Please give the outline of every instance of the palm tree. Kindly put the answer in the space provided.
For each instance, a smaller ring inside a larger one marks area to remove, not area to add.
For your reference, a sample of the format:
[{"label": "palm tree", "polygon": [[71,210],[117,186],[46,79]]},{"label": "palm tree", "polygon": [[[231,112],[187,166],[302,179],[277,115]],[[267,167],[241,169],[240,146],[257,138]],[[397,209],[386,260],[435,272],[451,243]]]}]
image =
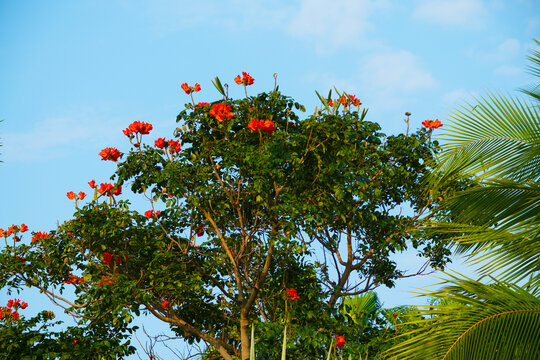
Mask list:
[{"label": "palm tree", "polygon": [[[456,177],[471,178],[474,185],[443,201],[439,213],[439,222],[429,221],[423,231],[445,234],[456,252],[465,255],[467,261],[479,265],[480,279],[474,280],[458,274],[450,275],[443,281],[444,287],[437,291],[424,291],[423,294],[443,300],[440,304],[420,308],[423,318],[415,323],[426,325],[413,333],[414,337],[403,341],[389,351],[388,355],[403,359],[540,359],[540,118],[539,114],[540,94],[538,86],[522,91],[529,96],[527,100],[496,94],[475,99],[477,104],[464,106],[452,113],[446,134],[444,151],[439,159],[437,178],[432,185],[436,192],[437,184]],[[540,52],[533,49],[529,58],[532,64],[528,71],[540,78]]]}]

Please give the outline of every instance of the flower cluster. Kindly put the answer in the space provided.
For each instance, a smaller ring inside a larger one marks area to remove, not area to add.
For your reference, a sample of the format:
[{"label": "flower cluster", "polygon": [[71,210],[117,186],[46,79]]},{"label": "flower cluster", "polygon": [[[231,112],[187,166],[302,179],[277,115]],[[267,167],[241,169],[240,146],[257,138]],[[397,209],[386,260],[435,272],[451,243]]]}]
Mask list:
[{"label": "flower cluster", "polygon": [[115,183],[114,185],[109,183],[101,183],[99,188],[96,190],[101,194],[108,194],[109,196],[114,195],[121,195],[122,191],[122,186]]},{"label": "flower cluster", "polygon": [[289,288],[291,289],[286,289],[291,300],[296,300],[300,299],[299,295],[298,295],[296,290],[293,288]]},{"label": "flower cluster", "polygon": [[51,235],[45,232],[35,232],[37,233],[33,234],[31,241],[31,243],[38,242],[41,240],[42,240],[51,236]]},{"label": "flower cluster", "polygon": [[70,273],[68,279],[63,283],[70,284],[82,284],[85,282],[83,277],[79,277],[75,275],[72,273]]},{"label": "flower cluster", "polygon": [[131,138],[132,137],[136,134],[138,133],[142,135],[145,134],[149,134],[149,132],[153,129],[153,125],[149,123],[137,121],[136,121],[131,124],[124,130],[123,131],[124,135],[125,135]]},{"label": "flower cluster", "polygon": [[111,284],[116,283],[117,279],[115,278],[111,278],[111,276],[104,276],[100,282],[99,281],[98,286],[107,285],[113,285]]},{"label": "flower cluster", "polygon": [[187,83],[183,83],[181,86],[181,87],[185,92],[188,95],[194,92],[197,92],[201,90],[200,84],[196,83],[195,84],[192,88],[190,85],[189,87]]},{"label": "flower cluster", "polygon": [[238,84],[243,84],[244,86],[251,85],[254,83],[254,78],[249,75],[251,74],[244,72],[242,72],[242,76],[241,78],[239,74],[237,77],[235,77],[234,81]]},{"label": "flower cluster", "polygon": [[161,149],[168,148],[171,154],[178,153],[181,151],[181,146],[179,140],[165,140],[165,138],[160,138],[156,140],[155,141],[154,146],[157,148]]},{"label": "flower cluster", "polygon": [[28,305],[26,302],[22,301],[19,299],[10,299],[7,304],[6,307],[0,308],[0,320],[2,320],[7,317],[5,316],[10,316],[12,319],[17,320],[20,316],[17,310],[20,308],[25,310]]},{"label": "flower cluster", "polygon": [[86,197],[86,194],[83,192],[82,191],[77,194],[76,194],[72,191],[71,191],[66,194],[69,199],[71,200],[75,199],[82,200]]},{"label": "flower cluster", "polygon": [[[345,107],[350,106],[348,105],[358,106],[362,105],[361,101],[354,95],[344,94],[339,97],[339,98],[335,100],[336,102],[341,104]],[[334,106],[334,102],[331,98],[330,100],[329,98],[328,103],[332,108]]]},{"label": "flower cluster", "polygon": [[429,129],[436,129],[442,126],[442,123],[437,119],[435,120],[426,120],[422,122],[422,125]]},{"label": "flower cluster", "polygon": [[259,129],[262,130],[267,133],[272,134],[275,129],[274,122],[270,120],[251,119],[251,123],[247,127],[253,131],[253,132],[257,132]]},{"label": "flower cluster", "polygon": [[167,300],[164,300],[161,304],[162,307],[166,309],[168,309],[170,304],[171,303]]},{"label": "flower cluster", "polygon": [[338,348],[340,348],[344,346],[346,342],[345,339],[345,337],[343,336],[336,335],[336,344]]},{"label": "flower cluster", "polygon": [[216,118],[218,122],[222,122],[225,120],[230,120],[234,115],[233,111],[231,113],[232,108],[224,103],[219,103],[213,105],[211,110],[209,111],[209,115],[213,116]]},{"label": "flower cluster", "polygon": [[102,160],[111,160],[117,162],[118,158],[122,156],[122,153],[117,149],[113,147],[109,147],[104,149],[98,154],[102,157]]},{"label": "flower cluster", "polygon": [[198,103],[197,104],[198,107],[203,107],[208,106],[211,104],[207,102],[200,102]]},{"label": "flower cluster", "polygon": [[8,237],[12,235],[12,234],[16,234],[19,232],[24,232],[28,231],[28,226],[23,223],[24,224],[19,225],[11,224],[13,225],[9,227],[8,230],[3,230],[5,229],[0,228],[0,237]]},{"label": "flower cluster", "polygon": [[157,217],[160,216],[161,212],[160,210],[155,211],[155,213],[153,210],[149,210],[145,212],[144,215],[149,219],[155,216]]}]

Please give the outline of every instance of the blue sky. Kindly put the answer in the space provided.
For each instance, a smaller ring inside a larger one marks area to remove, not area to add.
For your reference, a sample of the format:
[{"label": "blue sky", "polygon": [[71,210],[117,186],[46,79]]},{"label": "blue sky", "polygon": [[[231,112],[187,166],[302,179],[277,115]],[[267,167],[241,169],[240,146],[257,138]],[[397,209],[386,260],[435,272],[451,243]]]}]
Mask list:
[{"label": "blue sky", "polygon": [[[474,95],[491,91],[516,94],[514,90],[530,83],[532,78],[525,73],[527,50],[533,46],[532,37],[540,38],[540,3],[533,0],[419,0],[247,1],[98,0],[90,1],[4,1],[0,2],[0,120],[0,160],[4,161],[0,166],[0,228],[25,222],[34,231],[50,230],[73,214],[73,203],[65,197],[67,191],[88,191],[88,180],[105,181],[114,170],[114,164],[100,161],[99,152],[104,147],[115,146],[125,153],[130,144],[121,132],[131,121],[139,120],[152,123],[154,137],[167,136],[175,126],[175,117],[189,98],[180,90],[180,84],[199,82],[203,90],[196,94],[196,101],[214,101],[219,95],[210,82],[216,75],[231,85],[231,96],[242,96],[242,90],[232,79],[242,71],[250,72],[256,83],[248,89],[252,94],[271,89],[275,72],[282,92],[305,104],[309,113],[318,105],[314,90],[324,93],[334,87],[358,96],[369,110],[368,120],[380,122],[386,133],[404,132],[403,113],[412,112],[412,127],[419,127],[422,120],[438,118],[443,121],[451,110]],[[404,282],[393,292],[380,292],[388,306],[414,302],[404,291],[431,281],[423,279]],[[404,261],[414,262],[405,255]]]}]

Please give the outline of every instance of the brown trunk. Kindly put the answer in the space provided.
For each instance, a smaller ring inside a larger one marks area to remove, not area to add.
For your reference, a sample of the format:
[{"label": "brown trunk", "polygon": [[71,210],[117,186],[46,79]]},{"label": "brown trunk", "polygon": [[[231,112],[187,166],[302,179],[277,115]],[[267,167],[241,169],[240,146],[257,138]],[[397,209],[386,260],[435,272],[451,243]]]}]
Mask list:
[{"label": "brown trunk", "polygon": [[248,360],[250,353],[250,340],[248,334],[249,323],[248,316],[249,310],[242,307],[240,315],[240,325],[241,347],[241,360]]}]

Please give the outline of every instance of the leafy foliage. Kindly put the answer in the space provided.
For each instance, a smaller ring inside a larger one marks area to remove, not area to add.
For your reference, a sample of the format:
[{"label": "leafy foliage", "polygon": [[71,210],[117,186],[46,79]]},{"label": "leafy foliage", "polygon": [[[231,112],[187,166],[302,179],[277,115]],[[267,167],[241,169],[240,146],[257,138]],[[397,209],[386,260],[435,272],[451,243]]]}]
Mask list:
[{"label": "leafy foliage", "polygon": [[[67,311],[82,318],[80,325],[104,335],[113,330],[119,334],[129,333],[131,318],[144,312],[170,324],[172,330],[190,343],[202,341],[209,345],[204,357],[219,356],[226,359],[249,357],[249,330],[256,324],[259,344],[280,344],[287,325],[287,353],[295,358],[308,358],[326,353],[330,339],[339,334],[348,340],[341,350],[345,355],[359,353],[375,330],[368,326],[358,326],[357,320],[339,310],[342,297],[360,295],[382,284],[393,286],[395,280],[406,275],[390,257],[412,246],[435,267],[444,267],[449,254],[437,235],[412,239],[411,232],[418,224],[419,216],[436,205],[418,184],[430,174],[429,165],[438,146],[431,139],[431,130],[422,129],[414,133],[386,137],[376,123],[365,120],[368,111],[340,105],[347,101],[344,93],[336,104],[301,120],[296,112],[304,107],[275,90],[238,100],[229,99],[218,78],[214,83],[225,98],[211,103],[187,104],[177,117],[179,125],[172,139],[159,138],[152,147],[142,141],[152,128],[150,124],[135,121],[124,132],[134,146],[127,155],[112,147],[101,151],[102,160],[119,161],[114,177],[116,184],[96,186],[93,180],[94,196],[90,203],[78,205],[82,198],[70,191],[68,197],[75,199],[77,208],[73,217],[48,236],[35,234],[31,244],[19,243],[20,233],[1,253],[0,286],[15,289],[32,285],[67,306]],[[127,200],[118,200],[122,186],[149,198],[150,208],[141,215]],[[275,358],[275,347],[258,345],[259,358]],[[185,85],[183,90],[192,97],[201,87]],[[295,288],[300,298],[295,301],[287,295],[286,289]],[[413,216],[401,215],[401,207],[413,207]],[[66,287],[74,287],[75,301],[69,299]],[[245,77],[244,89],[254,79]],[[324,257],[315,261],[318,252]]]}]

